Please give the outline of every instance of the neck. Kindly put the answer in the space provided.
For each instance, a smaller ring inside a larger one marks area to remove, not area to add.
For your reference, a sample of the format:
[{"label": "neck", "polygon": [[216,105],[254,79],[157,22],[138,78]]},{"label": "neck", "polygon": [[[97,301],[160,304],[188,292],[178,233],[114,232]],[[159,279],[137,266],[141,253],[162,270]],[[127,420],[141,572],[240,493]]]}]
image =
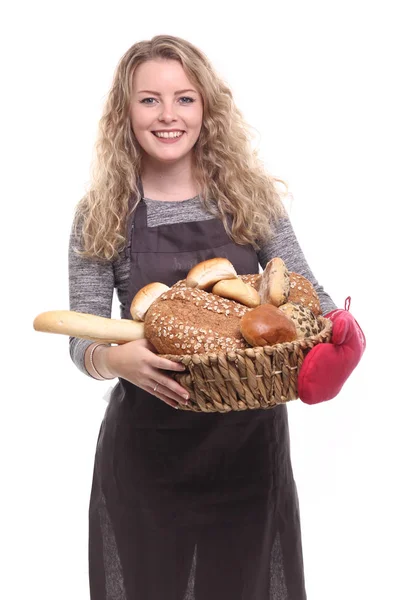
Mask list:
[{"label": "neck", "polygon": [[182,200],[196,196],[199,192],[198,187],[194,179],[192,162],[191,157],[187,157],[186,160],[171,164],[165,163],[161,163],[147,156],[143,159],[141,177],[144,192],[144,196],[156,200]]}]

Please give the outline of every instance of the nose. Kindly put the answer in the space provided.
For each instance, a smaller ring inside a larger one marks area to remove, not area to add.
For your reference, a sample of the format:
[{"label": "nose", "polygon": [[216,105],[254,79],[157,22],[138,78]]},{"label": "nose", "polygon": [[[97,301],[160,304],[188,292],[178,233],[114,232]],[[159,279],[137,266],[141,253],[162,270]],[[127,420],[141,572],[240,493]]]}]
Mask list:
[{"label": "nose", "polygon": [[162,121],[168,123],[172,122],[177,119],[176,118],[176,110],[174,106],[173,102],[165,102],[160,104],[160,112],[158,118],[159,121]]}]

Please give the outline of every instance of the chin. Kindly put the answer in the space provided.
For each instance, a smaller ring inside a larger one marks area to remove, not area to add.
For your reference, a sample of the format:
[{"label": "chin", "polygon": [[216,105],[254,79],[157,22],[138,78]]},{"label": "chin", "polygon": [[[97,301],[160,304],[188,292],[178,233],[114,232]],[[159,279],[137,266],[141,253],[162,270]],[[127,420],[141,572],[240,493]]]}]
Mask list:
[{"label": "chin", "polygon": [[192,153],[192,149],[185,152],[179,152],[174,153],[172,152],[168,153],[168,152],[164,153],[146,152],[152,159],[164,164],[173,163],[181,161],[187,159]]},{"label": "chin", "polygon": [[191,151],[188,152],[183,154],[182,154],[171,156],[158,156],[157,159],[161,162],[167,163],[170,162],[176,162],[182,160],[183,160],[188,157],[191,153]]}]

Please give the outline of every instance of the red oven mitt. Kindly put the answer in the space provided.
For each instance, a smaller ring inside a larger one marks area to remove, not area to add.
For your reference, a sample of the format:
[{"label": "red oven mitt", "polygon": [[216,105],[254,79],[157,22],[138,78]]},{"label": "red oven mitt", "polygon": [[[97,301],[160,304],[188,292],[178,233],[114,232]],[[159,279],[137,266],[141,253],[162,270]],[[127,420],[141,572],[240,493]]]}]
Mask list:
[{"label": "red oven mitt", "polygon": [[359,325],[349,311],[351,298],[349,296],[345,302],[345,309],[337,309],[324,316],[333,322],[331,342],[318,344],[310,350],[304,360],[298,378],[298,394],[300,399],[307,404],[315,404],[332,399],[339,393],[343,385],[361,359],[366,346],[365,337]]}]

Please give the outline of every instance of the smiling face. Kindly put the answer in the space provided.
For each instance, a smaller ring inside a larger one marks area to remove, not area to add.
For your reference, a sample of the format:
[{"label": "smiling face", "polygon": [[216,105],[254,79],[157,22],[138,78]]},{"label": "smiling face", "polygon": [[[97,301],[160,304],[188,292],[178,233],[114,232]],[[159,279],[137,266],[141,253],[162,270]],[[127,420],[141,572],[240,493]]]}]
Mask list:
[{"label": "smiling face", "polygon": [[202,124],[203,110],[203,102],[198,89],[187,77],[179,61],[167,59],[158,59],[142,63],[136,70],[133,77],[132,97],[130,107],[130,118],[133,131],[137,140],[144,152],[144,155],[163,163],[171,163],[184,162],[191,159],[192,149],[199,136]]}]

